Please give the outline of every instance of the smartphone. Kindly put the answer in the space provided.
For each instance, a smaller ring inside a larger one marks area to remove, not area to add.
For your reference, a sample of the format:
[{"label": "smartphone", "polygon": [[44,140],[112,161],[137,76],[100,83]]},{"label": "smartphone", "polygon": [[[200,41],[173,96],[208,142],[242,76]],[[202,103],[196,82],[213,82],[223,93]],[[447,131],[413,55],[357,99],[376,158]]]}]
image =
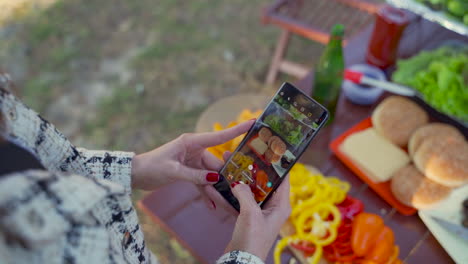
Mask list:
[{"label": "smartphone", "polygon": [[241,209],[238,201],[231,192],[230,183],[238,181],[242,181],[250,187],[257,203],[262,207],[268,201],[272,194],[279,186],[289,171],[307,148],[315,136],[327,121],[329,116],[327,109],[289,83],[284,83],[274,96],[265,109],[227,161],[220,171],[220,181],[214,186],[221,194],[237,211]]}]

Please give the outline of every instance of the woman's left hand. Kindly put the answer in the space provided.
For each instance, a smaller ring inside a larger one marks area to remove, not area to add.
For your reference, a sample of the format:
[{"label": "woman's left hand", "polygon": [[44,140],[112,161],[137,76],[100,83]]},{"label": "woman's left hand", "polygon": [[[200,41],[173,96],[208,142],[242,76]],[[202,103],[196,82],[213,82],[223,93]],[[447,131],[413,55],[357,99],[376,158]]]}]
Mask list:
[{"label": "woman's left hand", "polygon": [[[206,150],[206,148],[222,144],[230,140],[247,132],[256,120],[250,120],[228,129],[216,132],[185,134],[166,144],[149,152],[141,154],[135,156],[132,162],[132,187],[147,190],[151,190],[163,185],[179,180],[184,180],[192,182],[199,185],[207,185],[204,189],[208,194],[212,200],[219,198],[225,200],[221,196],[211,185],[219,181],[219,177],[218,172],[224,163]],[[213,202],[212,206],[216,207]]]}]

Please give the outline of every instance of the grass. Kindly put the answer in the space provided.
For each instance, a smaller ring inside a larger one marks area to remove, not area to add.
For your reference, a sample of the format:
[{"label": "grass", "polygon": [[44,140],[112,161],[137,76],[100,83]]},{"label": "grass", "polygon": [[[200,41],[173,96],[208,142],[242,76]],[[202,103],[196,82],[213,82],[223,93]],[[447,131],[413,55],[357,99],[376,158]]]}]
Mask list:
[{"label": "grass", "polygon": [[[268,0],[251,1],[247,0],[188,1],[182,0],[93,0],[58,1],[46,9],[39,9],[20,16],[4,27],[9,34],[0,36],[0,55],[1,67],[11,71],[18,84],[23,100],[67,133],[75,143],[85,147],[127,150],[138,152],[146,151],[163,144],[183,133],[193,131],[198,116],[211,103],[223,97],[244,92],[258,92],[265,89],[263,82],[279,32],[275,27],[262,25],[260,21],[260,10],[272,1]],[[195,263],[194,259],[174,240],[145,215],[139,212],[140,218],[148,245],[163,263]],[[317,54],[317,46],[307,40],[294,38],[290,46],[288,57],[311,66]],[[70,97],[61,109],[57,103],[66,96]],[[141,200],[143,193],[136,191],[133,200]],[[289,79],[281,76],[281,81]]]}]

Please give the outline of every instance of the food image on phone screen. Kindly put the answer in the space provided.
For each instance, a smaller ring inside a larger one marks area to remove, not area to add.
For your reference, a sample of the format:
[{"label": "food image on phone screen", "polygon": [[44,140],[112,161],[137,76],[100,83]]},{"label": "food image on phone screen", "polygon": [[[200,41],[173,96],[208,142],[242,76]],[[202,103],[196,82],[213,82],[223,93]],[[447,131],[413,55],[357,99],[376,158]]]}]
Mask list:
[{"label": "food image on phone screen", "polygon": [[294,164],[308,146],[320,128],[325,124],[329,114],[325,108],[288,83],[284,83],[267,106],[265,110],[249,131],[245,137],[220,171],[220,181],[213,186],[239,211],[239,203],[230,190],[230,183],[238,181],[242,181],[250,187],[258,204],[262,205],[268,200],[269,196],[279,185]]}]

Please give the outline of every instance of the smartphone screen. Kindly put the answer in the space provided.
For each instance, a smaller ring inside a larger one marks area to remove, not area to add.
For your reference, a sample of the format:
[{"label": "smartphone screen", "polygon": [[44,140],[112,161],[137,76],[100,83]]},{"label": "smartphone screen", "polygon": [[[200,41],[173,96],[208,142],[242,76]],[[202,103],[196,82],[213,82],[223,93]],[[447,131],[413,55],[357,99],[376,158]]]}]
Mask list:
[{"label": "smartphone screen", "polygon": [[326,122],[328,118],[328,111],[322,106],[289,83],[284,83],[269,103],[260,117],[252,127],[220,171],[220,181],[213,186],[224,196],[233,207],[239,210],[239,203],[232,193],[230,187],[231,182],[241,181],[249,185],[255,197],[256,202],[261,206],[266,203],[270,195],[280,184],[291,168],[306,149],[319,130]]}]

